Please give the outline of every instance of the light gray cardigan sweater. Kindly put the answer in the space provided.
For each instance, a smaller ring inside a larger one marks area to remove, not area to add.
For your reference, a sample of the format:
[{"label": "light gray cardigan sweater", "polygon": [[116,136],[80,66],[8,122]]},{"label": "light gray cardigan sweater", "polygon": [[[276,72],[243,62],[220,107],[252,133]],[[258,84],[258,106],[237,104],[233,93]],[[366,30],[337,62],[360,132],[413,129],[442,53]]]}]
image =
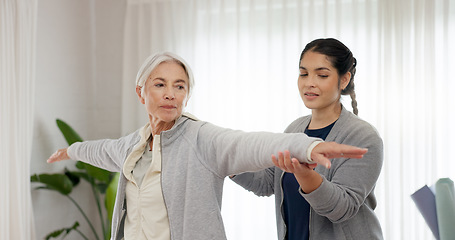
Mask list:
[{"label": "light gray cardigan sweater", "polygon": [[[318,165],[315,170],[323,177],[323,181],[319,188],[309,194],[305,194],[299,189],[301,194],[311,206],[310,213],[310,239],[319,240],[360,240],[383,239],[381,227],[374,211],[377,203],[374,193],[374,188],[382,167],[383,159],[383,143],[375,128],[348,111],[343,107],[339,118],[325,140],[369,149],[362,159],[333,159],[330,170]],[[237,175],[233,180],[238,184],[260,196],[269,196],[275,193],[277,231],[279,240],[285,239],[286,229],[282,214],[282,181],[283,171],[276,166],[262,171]],[[311,119],[311,115],[300,118],[291,123],[285,131],[290,133],[297,132],[304,132]]]},{"label": "light gray cardigan sweater", "polygon": [[[224,178],[229,175],[250,171],[257,171],[273,166],[270,155],[288,149],[296,157],[306,160],[308,146],[317,139],[308,137],[304,134],[265,133],[265,132],[248,133],[218,127],[209,123],[192,119],[185,115],[177,120],[172,129],[161,133],[162,164],[161,184],[163,195],[169,218],[171,239],[180,240],[226,239],[221,213],[222,194]],[[125,160],[140,139],[139,130],[129,135],[115,140],[109,139],[76,143],[68,147],[68,154],[71,159],[79,160],[113,172],[121,172]],[[125,190],[127,179],[121,173],[118,189],[112,223],[112,239],[121,239],[123,235],[123,220],[126,213]]]}]

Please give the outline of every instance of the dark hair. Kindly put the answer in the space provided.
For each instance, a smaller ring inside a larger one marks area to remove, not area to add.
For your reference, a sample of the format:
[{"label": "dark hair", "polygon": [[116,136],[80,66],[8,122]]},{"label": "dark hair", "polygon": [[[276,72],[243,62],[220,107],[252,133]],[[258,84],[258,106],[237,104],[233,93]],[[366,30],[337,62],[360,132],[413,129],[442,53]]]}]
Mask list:
[{"label": "dark hair", "polygon": [[301,54],[299,64],[302,59],[304,54],[309,51],[315,52],[326,55],[329,59],[331,63],[337,70],[339,77],[349,72],[351,73],[351,77],[349,83],[341,92],[342,95],[350,95],[351,99],[351,103],[353,110],[354,114],[358,115],[356,96],[354,88],[354,77],[355,75],[357,62],[352,53],[343,43],[336,39],[330,38],[323,39],[317,39],[307,44]]}]

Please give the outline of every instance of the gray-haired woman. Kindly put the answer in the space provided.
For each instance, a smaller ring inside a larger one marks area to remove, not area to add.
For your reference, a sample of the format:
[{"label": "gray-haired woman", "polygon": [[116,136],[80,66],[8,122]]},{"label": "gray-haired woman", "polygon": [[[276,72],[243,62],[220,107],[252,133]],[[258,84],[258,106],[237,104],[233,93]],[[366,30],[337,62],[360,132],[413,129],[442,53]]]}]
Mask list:
[{"label": "gray-haired woman", "polygon": [[342,156],[361,158],[368,150],[330,142],[323,142],[315,138],[310,138],[304,134],[277,134],[261,132],[249,133],[222,128],[197,119],[189,114],[183,113],[193,87],[193,76],[191,70],[182,58],[172,53],[160,53],[147,59],[139,71],[136,80],[136,91],[140,102],[144,104],[149,118],[149,123],[135,132],[115,140],[109,139],[76,143],[65,149],[60,149],[49,158],[48,163],[68,159],[79,160],[113,172],[121,172],[112,223],[112,239],[226,239],[220,211],[224,177],[244,172],[261,170],[273,166],[270,156],[280,150],[288,149],[292,155],[308,163],[319,164],[330,167],[329,159]]}]

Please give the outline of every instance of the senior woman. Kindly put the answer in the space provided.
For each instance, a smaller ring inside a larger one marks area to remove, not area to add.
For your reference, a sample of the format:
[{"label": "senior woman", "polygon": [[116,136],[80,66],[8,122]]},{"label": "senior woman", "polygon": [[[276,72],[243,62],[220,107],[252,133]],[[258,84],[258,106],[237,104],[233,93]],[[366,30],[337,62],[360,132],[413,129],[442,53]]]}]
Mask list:
[{"label": "senior woman", "polygon": [[224,177],[230,175],[272,167],[271,154],[287,149],[297,158],[314,165],[320,164],[331,167],[328,159],[343,156],[361,158],[368,150],[340,144],[325,142],[299,133],[295,134],[249,133],[222,128],[197,119],[189,114],[182,114],[194,85],[192,71],[182,58],[172,53],[160,53],[148,58],[138,72],[136,83],[136,92],[148,115],[149,121],[146,125],[133,133],[115,140],[108,139],[75,143],[67,148],[59,150],[48,159],[48,163],[69,159],[79,160],[113,172],[121,172],[112,223],[112,239],[226,239],[220,210]]}]

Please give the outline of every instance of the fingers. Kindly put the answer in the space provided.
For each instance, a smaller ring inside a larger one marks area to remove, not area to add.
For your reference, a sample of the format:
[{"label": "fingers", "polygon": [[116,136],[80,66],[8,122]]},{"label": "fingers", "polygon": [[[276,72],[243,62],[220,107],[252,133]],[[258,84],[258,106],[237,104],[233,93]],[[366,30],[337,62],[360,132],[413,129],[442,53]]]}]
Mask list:
[{"label": "fingers", "polygon": [[368,149],[355,147],[350,145],[340,144],[333,142],[322,142],[317,145],[313,149],[311,153],[311,159],[319,164],[323,164],[326,168],[330,168],[331,164],[330,159],[335,158],[355,158],[357,159],[362,158],[365,153],[367,153]]},{"label": "fingers", "polygon": [[283,155],[283,153],[281,153],[282,158],[283,156],[284,158],[284,166],[287,168],[285,169],[293,170],[294,166],[292,163],[290,155],[290,152],[287,150],[285,150]]},{"label": "fingers", "polygon": [[[308,164],[308,168],[314,169],[315,168],[316,168],[318,164],[316,163],[311,163],[313,164]],[[297,159],[297,161],[298,161],[298,160]]]},{"label": "fingers", "polygon": [[57,150],[54,154],[51,155],[47,161],[47,163],[51,163],[64,160],[69,159],[69,156],[67,154],[67,149],[65,148],[66,149],[61,149]]},{"label": "fingers", "polygon": [[313,161],[313,163],[307,164],[303,164],[299,163],[298,159],[291,158],[289,151],[278,152],[278,157],[272,154],[272,160],[275,165],[285,171],[290,172],[301,171],[302,166],[311,169],[315,168],[318,164],[323,166],[327,168],[331,168],[331,163],[330,159],[335,158],[354,158],[358,159],[363,157],[368,151],[368,149],[355,147],[350,145],[340,144],[333,142],[321,142],[315,146],[311,152],[311,158]]},{"label": "fingers", "polygon": [[275,155],[273,154],[271,155],[272,161],[273,162],[275,166],[279,167],[279,164],[277,159]]},{"label": "fingers", "polygon": [[59,161],[58,155],[59,157],[59,152],[57,151],[51,155],[47,161],[47,163],[52,163],[58,161]]},{"label": "fingers", "polygon": [[333,148],[330,152],[329,150],[327,157],[330,158],[354,158],[358,159],[363,157],[363,155],[367,153],[369,149],[355,147],[353,146],[341,144],[333,143]]},{"label": "fingers", "polygon": [[331,163],[330,159],[323,154],[318,153],[313,155],[313,152],[312,154],[312,160],[318,164],[323,166],[328,169],[331,167]]},{"label": "fingers", "polygon": [[284,170],[288,169],[287,168],[286,160],[284,155],[283,152],[278,152],[278,157],[277,159],[275,155],[272,155],[272,161],[274,162],[275,166],[276,166]]},{"label": "fingers", "polygon": [[310,169],[312,169],[317,166],[317,164],[313,164],[309,165],[309,164],[302,163],[301,164],[299,160],[295,158],[291,158],[290,153],[290,152],[286,150],[286,151],[282,152],[278,152],[278,158],[274,155],[272,155],[272,160],[274,164],[274,165],[287,172],[294,173],[301,172]]},{"label": "fingers", "polygon": [[[272,155],[272,160],[275,166],[276,166],[285,171],[290,167],[288,166],[292,166],[292,165],[289,158],[290,155],[288,151],[287,151],[286,150],[284,155],[283,152],[278,152],[278,158],[274,155]],[[286,154],[287,158],[285,156]],[[287,152],[287,154],[285,153]]]},{"label": "fingers", "polygon": [[336,158],[362,158],[363,156],[368,150],[364,148],[360,148],[348,145],[335,143],[336,142],[322,142],[317,145],[312,151],[311,156],[314,161],[317,159],[326,163],[327,159]]}]

